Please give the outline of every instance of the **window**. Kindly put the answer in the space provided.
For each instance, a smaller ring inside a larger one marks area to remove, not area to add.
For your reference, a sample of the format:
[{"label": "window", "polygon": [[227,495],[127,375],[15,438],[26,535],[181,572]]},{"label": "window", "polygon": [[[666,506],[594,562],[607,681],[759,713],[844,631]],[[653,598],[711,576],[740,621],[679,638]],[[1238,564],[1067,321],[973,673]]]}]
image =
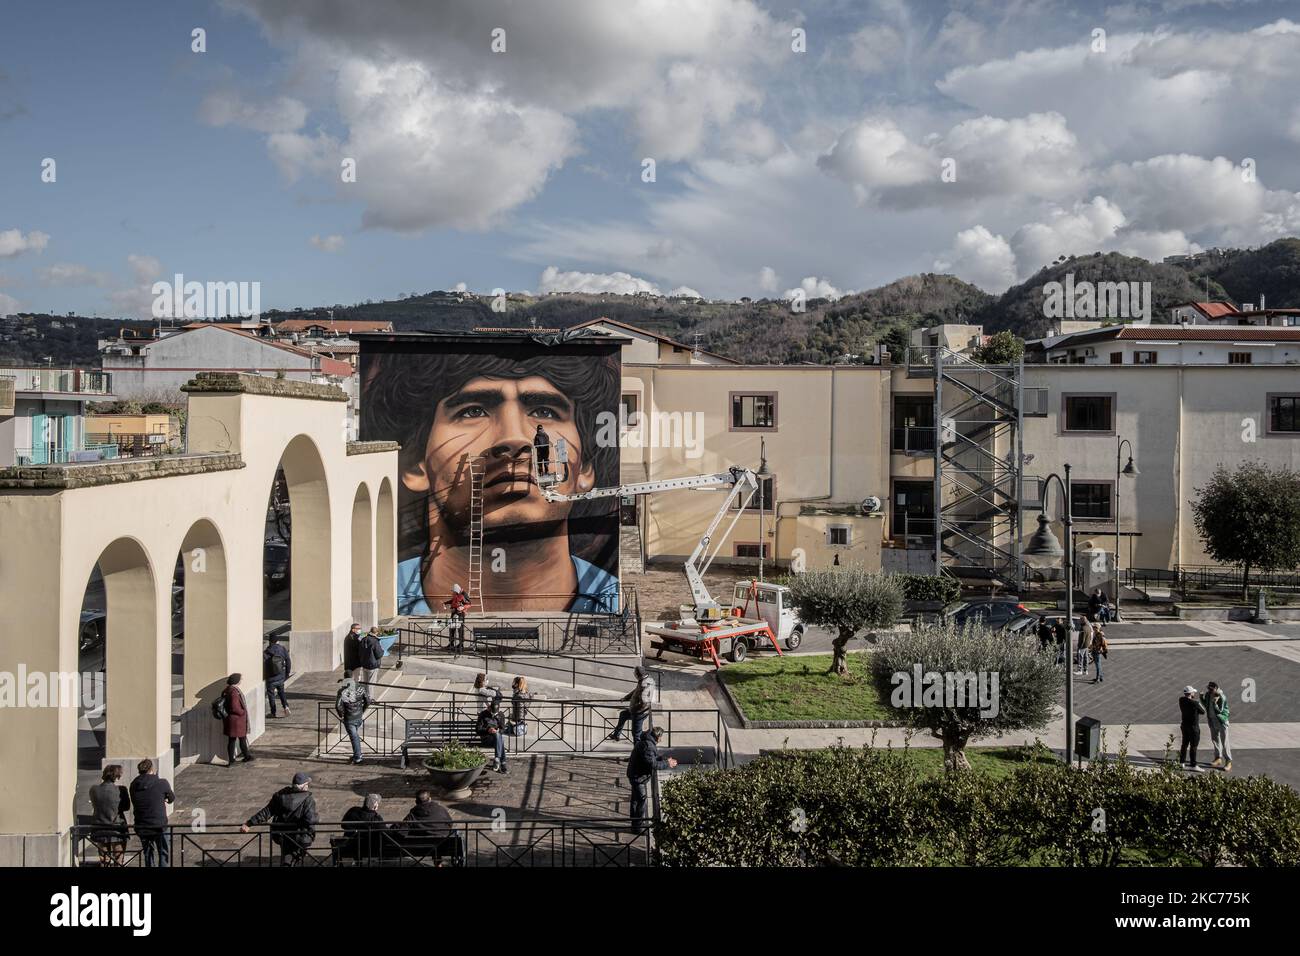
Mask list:
[{"label": "window", "polygon": [[759,394],[745,393],[731,393],[732,412],[731,417],[731,430],[776,430],[776,395],[772,393]]},{"label": "window", "polygon": [[918,536],[934,536],[934,481],[906,481],[898,480],[893,485],[894,497],[891,512],[891,536],[897,538],[914,538]]},{"label": "window", "polygon": [[1269,421],[1269,431],[1273,433],[1294,434],[1300,434],[1300,394],[1268,395]]},{"label": "window", "polygon": [[895,395],[893,403],[892,451],[933,451],[935,435],[934,428],[934,401],[931,395]]},{"label": "window", "polygon": [[1112,486],[1110,482],[1071,482],[1071,506],[1073,519],[1107,519],[1111,517],[1111,496]]},{"label": "window", "polygon": [[1113,352],[1109,354],[1110,364],[1122,364],[1123,356],[1123,352]]},{"label": "window", "polygon": [[[737,558],[746,558],[757,559],[760,555],[760,547],[758,543],[734,543],[734,556]],[[762,546],[762,557],[765,559],[770,558],[769,547],[765,542]]]},{"label": "window", "polygon": [[846,525],[832,525],[827,528],[827,544],[831,546],[848,546],[850,543],[850,527]]},{"label": "window", "polygon": [[[774,514],[774,481],[773,477],[759,478],[759,489],[753,495],[745,511],[758,512],[760,508],[760,497],[762,510],[769,515]],[[733,503],[732,510],[739,510],[743,497],[743,495]]]},{"label": "window", "polygon": [[1070,432],[1092,432],[1105,433],[1114,431],[1113,418],[1114,395],[1109,395],[1063,395],[1065,425],[1064,430]]},{"label": "window", "polygon": [[1228,361],[1230,365],[1239,365],[1252,364],[1252,353],[1248,352],[1230,352],[1228,356]]},{"label": "window", "polygon": [[1157,364],[1157,352],[1153,351],[1135,351],[1133,354],[1133,364],[1144,365],[1152,365]]},{"label": "window", "polygon": [[621,396],[620,402],[621,422],[622,429],[639,427],[638,411],[639,407],[639,393],[626,393]]}]

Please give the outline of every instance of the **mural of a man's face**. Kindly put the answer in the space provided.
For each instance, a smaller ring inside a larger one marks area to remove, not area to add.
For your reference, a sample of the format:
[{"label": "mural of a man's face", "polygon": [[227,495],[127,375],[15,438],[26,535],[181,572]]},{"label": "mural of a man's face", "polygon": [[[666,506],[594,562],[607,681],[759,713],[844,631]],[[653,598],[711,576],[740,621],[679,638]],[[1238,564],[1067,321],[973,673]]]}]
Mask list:
[{"label": "mural of a man's face", "polygon": [[435,507],[443,522],[460,536],[467,529],[470,498],[470,458],[484,456],[484,535],[501,528],[531,526],[537,530],[566,521],[571,505],[567,502],[552,503],[545,501],[532,477],[533,442],[538,424],[542,425],[553,443],[562,436],[568,445],[569,475],[554,489],[561,493],[590,490],[595,479],[575,421],[573,402],[542,375],[534,375],[517,379],[478,376],[438,403],[421,460],[403,473],[403,483],[412,492],[430,497],[432,520]]}]

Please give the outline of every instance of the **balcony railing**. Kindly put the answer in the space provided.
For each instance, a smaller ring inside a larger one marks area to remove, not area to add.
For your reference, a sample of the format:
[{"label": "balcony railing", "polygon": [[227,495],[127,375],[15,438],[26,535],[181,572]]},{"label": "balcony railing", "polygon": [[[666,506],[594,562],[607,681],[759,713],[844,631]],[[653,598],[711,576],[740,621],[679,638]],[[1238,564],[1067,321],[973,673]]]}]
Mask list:
[{"label": "balcony railing", "polygon": [[65,393],[69,394],[112,395],[112,373],[95,370],[78,369],[0,368],[0,376],[14,379],[15,392]]},{"label": "balcony railing", "polygon": [[60,464],[103,461],[119,458],[118,446],[114,444],[88,444],[84,449],[67,449],[42,446],[15,449],[15,465],[20,466]]}]

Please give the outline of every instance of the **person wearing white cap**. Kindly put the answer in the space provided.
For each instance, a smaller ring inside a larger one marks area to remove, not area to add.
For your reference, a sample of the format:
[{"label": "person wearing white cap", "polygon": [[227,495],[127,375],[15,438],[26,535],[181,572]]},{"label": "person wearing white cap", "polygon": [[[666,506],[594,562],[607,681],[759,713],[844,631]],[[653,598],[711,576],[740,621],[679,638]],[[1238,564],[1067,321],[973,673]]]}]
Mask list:
[{"label": "person wearing white cap", "polygon": [[1180,727],[1181,733],[1180,762],[1186,769],[1199,770],[1196,757],[1200,738],[1200,717],[1206,713],[1195,686],[1187,685],[1184,689],[1179,701],[1181,717]]},{"label": "person wearing white cap", "polygon": [[450,609],[450,621],[449,626],[450,636],[449,649],[456,653],[463,649],[464,641],[465,611],[471,606],[471,601],[457,582],[452,588],[452,596],[443,606]]}]

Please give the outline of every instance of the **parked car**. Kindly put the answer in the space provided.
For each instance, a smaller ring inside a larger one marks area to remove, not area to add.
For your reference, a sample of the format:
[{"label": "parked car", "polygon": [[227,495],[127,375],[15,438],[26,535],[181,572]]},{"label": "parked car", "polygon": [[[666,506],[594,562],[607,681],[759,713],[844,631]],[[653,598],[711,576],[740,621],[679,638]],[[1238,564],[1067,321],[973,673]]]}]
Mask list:
[{"label": "parked car", "polygon": [[290,572],[291,566],[289,545],[282,541],[266,541],[264,548],[264,565],[265,585],[268,593],[278,592],[288,587],[290,583]]},{"label": "parked car", "polygon": [[986,598],[954,603],[943,610],[943,620],[960,627],[970,624],[981,624],[999,631],[1017,619],[1031,614],[1017,596]]}]

